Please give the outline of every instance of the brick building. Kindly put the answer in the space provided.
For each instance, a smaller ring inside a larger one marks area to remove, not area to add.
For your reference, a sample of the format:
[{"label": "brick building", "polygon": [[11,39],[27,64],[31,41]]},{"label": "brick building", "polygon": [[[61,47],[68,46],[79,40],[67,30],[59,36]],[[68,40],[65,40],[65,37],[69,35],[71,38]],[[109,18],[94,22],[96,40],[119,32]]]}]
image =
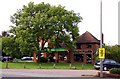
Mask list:
[{"label": "brick building", "polygon": [[74,52],[73,51],[73,55],[74,59],[73,57],[73,62],[89,63],[94,63],[93,56],[94,58],[94,55],[99,47],[100,47],[100,41],[89,32],[87,30],[85,33],[80,36],[76,44],[76,48]]}]

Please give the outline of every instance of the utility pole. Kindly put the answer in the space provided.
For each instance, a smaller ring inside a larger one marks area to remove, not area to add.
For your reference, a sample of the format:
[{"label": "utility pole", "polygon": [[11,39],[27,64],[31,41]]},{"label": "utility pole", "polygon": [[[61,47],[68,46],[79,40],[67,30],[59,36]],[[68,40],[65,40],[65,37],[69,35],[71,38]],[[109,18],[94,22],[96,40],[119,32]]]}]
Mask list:
[{"label": "utility pole", "polygon": [[[100,48],[102,48],[102,0],[100,2]],[[102,58],[100,58],[100,77],[103,77],[103,71],[102,73],[103,69],[103,65]]]},{"label": "utility pole", "polygon": [[120,45],[120,29],[119,31],[120,27],[120,21],[119,23],[120,19],[120,0],[118,3],[118,45]]}]

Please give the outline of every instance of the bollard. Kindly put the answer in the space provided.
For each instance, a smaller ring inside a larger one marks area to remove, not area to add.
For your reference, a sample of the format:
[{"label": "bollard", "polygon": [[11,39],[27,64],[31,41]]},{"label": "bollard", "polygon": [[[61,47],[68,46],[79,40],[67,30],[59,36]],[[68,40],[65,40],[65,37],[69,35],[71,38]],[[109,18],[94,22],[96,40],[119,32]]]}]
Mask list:
[{"label": "bollard", "polygon": [[84,69],[84,64],[82,64],[82,69]]},{"label": "bollard", "polygon": [[55,66],[56,66],[54,62],[53,67],[55,70]]},{"label": "bollard", "polygon": [[42,65],[40,64],[39,64],[39,65],[40,70]]},{"label": "bollard", "polygon": [[24,62],[24,70],[26,68],[26,64]]},{"label": "bollard", "polygon": [[6,69],[8,69],[8,62],[6,58]]},{"label": "bollard", "polygon": [[69,67],[71,70],[71,66],[72,66],[70,62]]}]

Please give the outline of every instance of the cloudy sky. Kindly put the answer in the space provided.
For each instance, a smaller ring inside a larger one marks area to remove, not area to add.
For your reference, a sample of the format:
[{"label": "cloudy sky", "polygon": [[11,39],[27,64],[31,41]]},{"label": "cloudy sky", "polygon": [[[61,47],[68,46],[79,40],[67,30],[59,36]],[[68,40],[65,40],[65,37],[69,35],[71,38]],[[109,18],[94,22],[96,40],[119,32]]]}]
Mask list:
[{"label": "cloudy sky", "polygon": [[[100,0],[1,0],[0,3],[0,33],[5,30],[9,30],[9,26],[11,25],[10,18],[10,16],[14,14],[18,8],[19,9],[22,8],[23,5],[27,5],[30,1],[35,2],[33,3],[37,4],[42,2],[49,3],[56,6],[60,4],[60,5],[65,6],[66,9],[69,10],[74,10],[75,13],[81,13],[79,14],[83,17],[83,21],[78,25],[80,31],[80,35],[87,31],[88,31],[93,34],[96,38],[100,39]],[[104,0],[102,1],[103,5],[103,9],[102,11],[103,15],[102,20],[104,39],[104,43],[111,45],[119,44],[118,43],[118,1],[120,1],[120,0]]]}]

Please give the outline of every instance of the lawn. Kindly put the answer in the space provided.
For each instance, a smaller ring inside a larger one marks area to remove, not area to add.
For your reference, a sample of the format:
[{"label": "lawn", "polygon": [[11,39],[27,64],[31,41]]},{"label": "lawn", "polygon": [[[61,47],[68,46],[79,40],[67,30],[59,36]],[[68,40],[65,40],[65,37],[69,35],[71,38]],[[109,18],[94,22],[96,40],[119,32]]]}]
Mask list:
[{"label": "lawn", "polygon": [[[43,63],[29,62],[9,62],[8,64],[8,68],[11,69],[25,69],[23,68],[28,69],[75,69],[79,70],[83,69],[87,70],[88,69],[94,69],[94,68],[93,64],[85,64],[83,65],[79,63],[78,65],[78,63],[74,64],[76,63],[71,64],[71,65],[70,67],[70,63]],[[6,67],[6,62],[2,63],[2,68],[5,69]]]}]

